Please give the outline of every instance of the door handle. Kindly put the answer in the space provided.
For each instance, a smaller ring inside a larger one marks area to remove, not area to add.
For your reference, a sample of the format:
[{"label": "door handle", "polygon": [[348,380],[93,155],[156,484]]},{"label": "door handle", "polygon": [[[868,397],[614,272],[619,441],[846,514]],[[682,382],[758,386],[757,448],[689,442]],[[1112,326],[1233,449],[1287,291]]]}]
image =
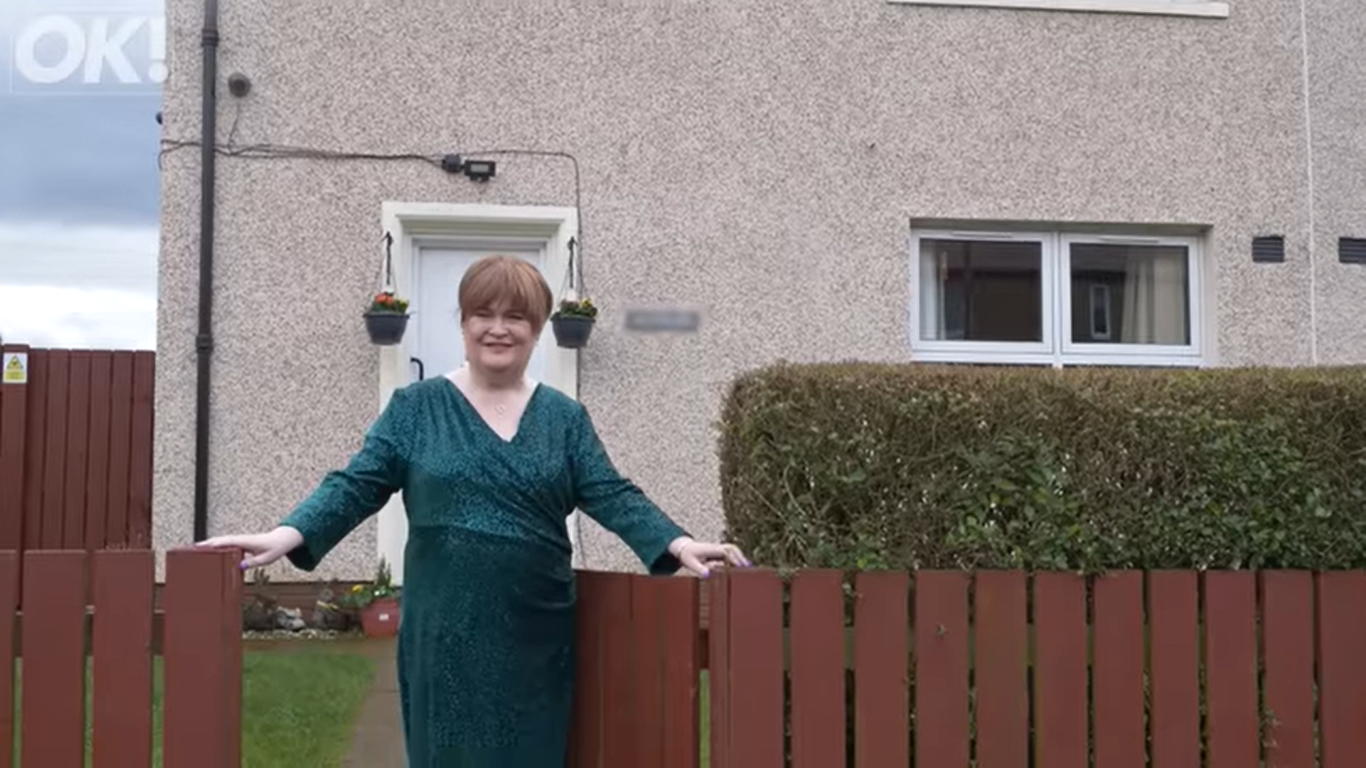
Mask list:
[{"label": "door handle", "polygon": [[425,379],[425,366],[421,359],[416,357],[411,357],[409,362],[415,363],[418,367],[418,380],[421,381]]}]

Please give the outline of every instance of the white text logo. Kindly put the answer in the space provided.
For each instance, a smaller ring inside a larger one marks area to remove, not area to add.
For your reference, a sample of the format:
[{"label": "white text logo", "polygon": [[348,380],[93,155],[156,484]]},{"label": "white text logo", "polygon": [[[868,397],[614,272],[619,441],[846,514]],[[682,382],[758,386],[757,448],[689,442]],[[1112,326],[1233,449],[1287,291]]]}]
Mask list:
[{"label": "white text logo", "polygon": [[23,21],[16,31],[12,61],[12,78],[15,91],[31,93],[89,93],[93,92],[132,93],[156,91],[167,78],[165,20],[163,15],[141,14],[92,14],[46,14]]}]

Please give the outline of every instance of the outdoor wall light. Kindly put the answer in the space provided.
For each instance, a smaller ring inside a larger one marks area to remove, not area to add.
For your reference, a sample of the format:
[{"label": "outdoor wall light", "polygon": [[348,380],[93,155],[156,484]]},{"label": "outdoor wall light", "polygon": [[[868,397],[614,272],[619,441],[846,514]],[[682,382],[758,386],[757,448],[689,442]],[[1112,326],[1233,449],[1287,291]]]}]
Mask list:
[{"label": "outdoor wall light", "polygon": [[496,163],[493,161],[485,161],[467,160],[464,164],[464,173],[470,179],[477,182],[486,182],[496,175]]},{"label": "outdoor wall light", "polygon": [[448,173],[462,173],[468,178],[477,182],[486,182],[496,175],[496,163],[492,161],[469,160],[457,154],[448,154],[441,158],[440,164],[442,169]]}]

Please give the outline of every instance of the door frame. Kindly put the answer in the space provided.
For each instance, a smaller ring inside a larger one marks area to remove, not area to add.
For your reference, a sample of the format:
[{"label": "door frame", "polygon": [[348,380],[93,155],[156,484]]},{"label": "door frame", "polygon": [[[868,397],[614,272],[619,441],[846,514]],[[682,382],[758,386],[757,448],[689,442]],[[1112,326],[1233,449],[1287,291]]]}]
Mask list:
[{"label": "door frame", "polygon": [[[416,296],[417,251],[427,242],[445,240],[503,239],[541,242],[546,274],[552,291],[558,291],[569,262],[569,241],[579,236],[579,215],[574,207],[384,201],[381,213],[383,231],[393,236],[392,282],[399,295],[410,299]],[[403,584],[403,553],[407,535],[407,519],[400,494],[396,494],[378,513],[377,556],[387,559],[395,585]],[[416,346],[416,334],[408,333],[400,344],[379,348],[378,407],[382,412],[395,390],[411,381],[411,359]],[[579,351],[552,345],[547,352],[545,383],[577,400]],[[576,539],[577,525],[569,525],[570,536],[577,560],[579,543]],[[427,372],[429,376],[445,372]]]}]

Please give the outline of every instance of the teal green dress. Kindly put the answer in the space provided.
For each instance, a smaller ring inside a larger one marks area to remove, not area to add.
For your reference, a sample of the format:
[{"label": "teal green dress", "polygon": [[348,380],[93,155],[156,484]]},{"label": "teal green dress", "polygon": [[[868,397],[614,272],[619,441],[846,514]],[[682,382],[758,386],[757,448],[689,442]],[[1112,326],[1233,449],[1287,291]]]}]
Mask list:
[{"label": "teal green dress", "polygon": [[575,582],[566,518],[576,507],[622,538],[653,574],[671,574],[681,567],[666,545],[685,532],[614,468],[583,405],[546,385],[536,385],[513,440],[506,441],[493,431],[451,380],[439,376],[398,389],[345,469],[328,473],[318,488],[282,522],[301,531],[305,542],[288,555],[294,566],[310,571],[356,526],[380,509],[394,492],[402,492],[408,523],[397,664],[408,765],[412,768],[564,768],[574,684]]}]

